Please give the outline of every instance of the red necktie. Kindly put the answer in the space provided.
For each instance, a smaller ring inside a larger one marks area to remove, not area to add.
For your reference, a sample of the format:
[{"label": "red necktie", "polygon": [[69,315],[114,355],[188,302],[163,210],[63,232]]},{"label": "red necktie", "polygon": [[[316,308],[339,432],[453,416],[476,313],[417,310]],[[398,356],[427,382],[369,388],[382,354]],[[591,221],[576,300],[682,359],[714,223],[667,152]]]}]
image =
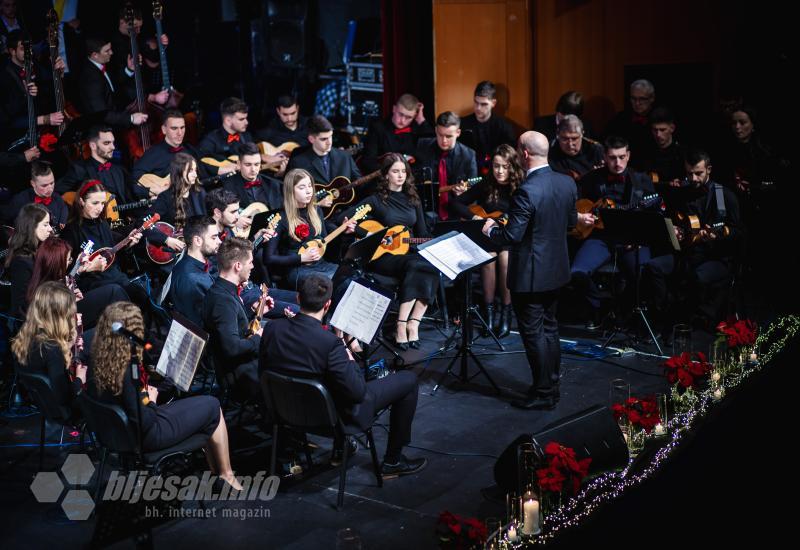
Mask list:
[{"label": "red necktie", "polygon": [[237,132],[237,134],[229,134],[227,137],[227,143],[229,144],[233,142],[239,142],[240,140],[240,136]]},{"label": "red necktie", "polygon": [[101,72],[104,74],[106,74],[107,70],[105,65],[101,65],[100,68]]},{"label": "red necktie", "polygon": [[173,154],[183,151],[184,147],[181,145],[178,146],[174,147],[169,147],[169,152]]},{"label": "red necktie", "polygon": [[35,196],[34,201],[37,204],[44,204],[45,206],[49,206],[53,200],[52,197],[45,197]]},{"label": "red necktie", "polygon": [[99,172],[109,171],[111,166],[111,162],[106,162],[101,164],[97,167]]},{"label": "red necktie", "polygon": [[[447,185],[447,174],[446,159],[449,152],[445,150],[442,154],[439,161],[438,170],[438,178],[440,187]],[[439,193],[439,203],[438,212],[439,216],[442,221],[447,220],[449,216],[447,207],[449,196],[448,198],[448,193]]]},{"label": "red necktie", "polygon": [[259,187],[261,183],[259,179],[257,179],[249,182],[245,182],[244,187],[245,190],[250,189],[255,187]]},{"label": "red necktie", "polygon": [[245,285],[244,283],[237,286],[237,295],[240,297],[245,287]]},{"label": "red necktie", "polygon": [[219,234],[218,236],[221,242],[225,240],[227,236],[227,232],[225,231],[224,231],[220,233]]},{"label": "red necktie", "polygon": [[403,128],[395,128],[394,130],[394,134],[397,135],[411,133],[412,130],[410,126]]},{"label": "red necktie", "polygon": [[608,174],[607,179],[608,183],[624,183],[625,179],[623,174]]}]

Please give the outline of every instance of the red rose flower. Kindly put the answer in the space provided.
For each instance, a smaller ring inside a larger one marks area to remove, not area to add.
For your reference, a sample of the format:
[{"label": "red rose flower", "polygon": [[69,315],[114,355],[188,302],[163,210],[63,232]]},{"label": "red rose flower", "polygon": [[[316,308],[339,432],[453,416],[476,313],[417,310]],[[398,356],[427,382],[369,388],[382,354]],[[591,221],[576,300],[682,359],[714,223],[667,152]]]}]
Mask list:
[{"label": "red rose flower", "polygon": [[58,140],[58,139],[54,134],[50,133],[45,133],[41,135],[39,143],[39,147],[43,152],[51,153],[55,151],[55,146]]},{"label": "red rose flower", "polygon": [[298,238],[303,239],[307,238],[310,233],[309,224],[299,224],[295,229],[295,234]]}]

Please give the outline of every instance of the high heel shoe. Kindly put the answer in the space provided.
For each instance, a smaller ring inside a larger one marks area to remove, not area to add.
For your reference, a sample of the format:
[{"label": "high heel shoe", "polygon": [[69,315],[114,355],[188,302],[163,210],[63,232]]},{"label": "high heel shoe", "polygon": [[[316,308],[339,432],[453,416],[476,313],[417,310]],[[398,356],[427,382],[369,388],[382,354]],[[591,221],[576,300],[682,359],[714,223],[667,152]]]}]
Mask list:
[{"label": "high heel shoe", "polygon": [[[395,335],[394,344],[396,347],[402,351],[405,351],[409,349],[409,342],[398,342],[397,339],[397,335]],[[407,323],[407,320],[399,320],[398,318],[397,323]]]},{"label": "high heel shoe", "polygon": [[[416,340],[409,340],[407,345],[413,349],[419,349],[420,347],[420,342],[418,337]],[[410,318],[406,321],[415,321],[421,323],[421,319]]]}]

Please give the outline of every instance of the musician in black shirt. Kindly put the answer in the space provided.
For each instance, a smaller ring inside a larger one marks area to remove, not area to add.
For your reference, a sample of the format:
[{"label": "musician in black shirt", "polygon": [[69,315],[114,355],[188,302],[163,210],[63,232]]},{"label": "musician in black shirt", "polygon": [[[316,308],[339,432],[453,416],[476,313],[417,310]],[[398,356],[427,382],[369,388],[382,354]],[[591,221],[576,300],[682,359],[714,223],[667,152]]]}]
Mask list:
[{"label": "musician in black shirt", "polygon": [[570,176],[578,182],[584,175],[603,165],[603,147],[598,143],[585,137],[583,123],[576,115],[566,115],[559,123],[556,140],[558,147],[549,148],[548,162],[553,170]]},{"label": "musician in black shirt", "polygon": [[379,168],[380,158],[384,155],[391,152],[399,153],[414,157],[417,153],[417,145],[420,138],[432,136],[434,132],[430,124],[425,120],[424,111],[424,106],[414,95],[406,93],[400,96],[393,107],[391,117],[375,120],[370,124],[365,141],[364,155],[361,161],[365,170],[370,173]]},{"label": "musician in black shirt", "polygon": [[[161,128],[164,135],[164,140],[148,149],[141,158],[136,161],[132,171],[133,179],[137,181],[145,174],[152,174],[159,177],[168,176],[170,165],[176,154],[182,152],[190,155],[199,161],[200,155],[197,149],[190,144],[185,142],[186,124],[183,113],[171,108],[164,113]],[[201,179],[205,179],[209,174],[205,172],[205,165],[201,164],[198,168],[198,174]],[[153,194],[157,194],[162,190],[156,189]]]},{"label": "musician in black shirt", "polygon": [[31,164],[30,188],[16,194],[5,208],[3,219],[9,222],[14,219],[24,205],[32,203],[40,204],[46,207],[50,214],[50,222],[53,227],[59,229],[66,224],[68,216],[68,208],[61,196],[54,191],[55,181],[50,163],[43,161],[36,161]]},{"label": "musician in black shirt", "polygon": [[476,151],[476,160],[479,174],[485,175],[491,171],[493,153],[499,145],[506,144],[513,147],[516,141],[515,132],[510,122],[505,118],[492,112],[497,103],[496,89],[493,83],[489,81],[482,81],[475,88],[473,104],[473,113],[461,119],[462,140]]},{"label": "musician in black shirt", "polygon": [[[249,108],[247,104],[238,98],[231,97],[221,101],[220,110],[222,118],[222,126],[208,133],[200,142],[198,147],[201,157],[209,157],[218,163],[225,161],[230,157],[236,155],[241,143],[253,143],[253,137],[247,132],[248,124],[248,114]],[[235,162],[229,162],[220,167],[207,163],[206,169],[212,173],[223,175],[233,172],[237,169]]]}]

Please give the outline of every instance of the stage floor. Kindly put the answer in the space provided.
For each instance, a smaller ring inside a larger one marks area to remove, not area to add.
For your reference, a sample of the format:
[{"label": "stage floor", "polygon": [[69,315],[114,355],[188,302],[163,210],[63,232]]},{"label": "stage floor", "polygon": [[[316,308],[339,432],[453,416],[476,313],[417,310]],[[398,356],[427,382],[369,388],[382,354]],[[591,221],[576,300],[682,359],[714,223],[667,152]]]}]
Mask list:
[{"label": "stage floor", "polygon": [[[335,511],[339,471],[326,465],[330,443],[324,440],[314,460],[320,465],[309,477],[283,482],[276,498],[268,502],[209,503],[215,518],[170,520],[152,529],[155,548],[184,547],[336,548],[337,530],[350,526],[359,532],[365,548],[436,548],[435,524],[439,513],[445,510],[482,519],[503,516],[505,507],[484,499],[481,490],[494,484],[492,470],[496,458],[514,438],[595,404],[609,404],[609,381],[620,378],[629,382],[633,394],[648,394],[668,390],[659,359],[634,354],[596,359],[562,353],[561,400],[554,411],[525,411],[512,408],[508,402],[528,390],[530,371],[517,334],[505,338],[506,351],[501,353],[490,340],[478,340],[474,349],[503,393],[498,396],[483,375],[464,385],[450,376],[434,396],[431,391],[455,351],[437,353],[446,336],[430,323],[423,324],[422,349],[403,352],[403,357],[420,376],[420,394],[409,457],[426,456],[429,466],[419,474],[385,481],[383,489],[376,487],[368,450],[361,448],[349,467],[344,510]],[[37,503],[28,487],[37,468],[39,415],[22,418],[5,418],[7,425],[0,425],[0,519],[0,548],[56,546],[66,548],[85,546],[91,539],[96,520],[69,522],[57,506]],[[253,425],[230,426],[234,468],[238,474],[252,474],[269,468],[269,439]],[[669,497],[650,495],[650,499],[633,507],[632,516],[612,518],[600,533],[624,535],[631,519],[654,534],[667,531],[663,513],[670,511]],[[564,325],[561,331],[562,338],[596,345],[601,335]],[[55,470],[64,462],[66,451],[79,452],[77,445],[47,450],[45,470]],[[261,517],[244,520],[223,516],[223,508],[260,508]],[[378,427],[375,432],[379,458],[385,449],[386,431]],[[707,349],[711,336],[695,333],[697,349]],[[131,539],[113,545],[119,548],[133,547]],[[643,507],[651,507],[651,524]],[[748,510],[755,504],[748,499],[743,505]],[[49,441],[58,441],[58,431],[54,431]],[[744,479],[744,491],[752,490]],[[386,414],[380,422],[389,422]]]}]

